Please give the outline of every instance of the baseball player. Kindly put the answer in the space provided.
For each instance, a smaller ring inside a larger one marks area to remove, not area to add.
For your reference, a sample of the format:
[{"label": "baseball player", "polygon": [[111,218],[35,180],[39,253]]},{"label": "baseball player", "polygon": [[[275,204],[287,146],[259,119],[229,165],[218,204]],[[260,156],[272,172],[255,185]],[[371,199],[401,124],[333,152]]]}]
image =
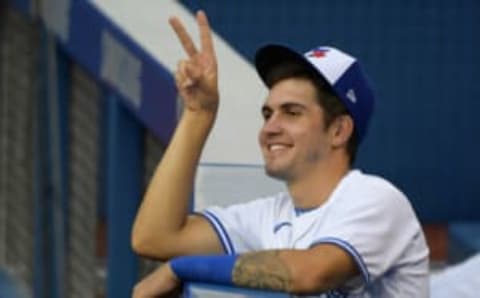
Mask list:
[{"label": "baseball player", "polygon": [[216,58],[207,16],[200,11],[196,16],[200,33],[201,47],[197,48],[179,20],[174,17],[169,21],[189,57],[178,64],[176,83],[184,104],[184,110],[170,144],[152,179],[136,218],[132,239],[134,249],[140,254],[168,261],[138,284],[134,290],[134,297],[157,297],[177,289],[182,281],[194,281],[280,291],[318,297],[428,297],[428,251],[420,225],[405,195],[387,181],[351,168],[356,150],[366,133],[374,102],[373,94],[357,60],[344,52],[330,47],[315,48],[303,55],[281,45],[268,45],[258,50],[255,59],[257,71],[270,91],[261,110],[264,122],[259,134],[259,141],[265,162],[265,173],[286,183],[288,192],[226,208],[212,207],[198,214],[188,215],[189,199],[200,154],[215,120],[219,101]]}]

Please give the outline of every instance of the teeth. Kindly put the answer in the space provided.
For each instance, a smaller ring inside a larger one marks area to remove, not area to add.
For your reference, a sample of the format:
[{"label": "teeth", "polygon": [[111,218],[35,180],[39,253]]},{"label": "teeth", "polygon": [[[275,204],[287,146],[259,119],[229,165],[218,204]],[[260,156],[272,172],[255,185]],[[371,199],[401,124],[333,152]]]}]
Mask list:
[{"label": "teeth", "polygon": [[281,150],[286,148],[286,146],[277,144],[273,144],[275,145],[270,145],[269,148],[271,151]]}]

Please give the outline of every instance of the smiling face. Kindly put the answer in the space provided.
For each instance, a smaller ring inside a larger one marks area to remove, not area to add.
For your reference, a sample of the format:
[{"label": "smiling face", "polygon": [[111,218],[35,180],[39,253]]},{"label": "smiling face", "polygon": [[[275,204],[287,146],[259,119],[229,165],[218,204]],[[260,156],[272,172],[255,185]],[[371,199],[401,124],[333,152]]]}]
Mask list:
[{"label": "smiling face", "polygon": [[313,84],[308,79],[290,78],[279,81],[272,87],[262,109],[262,113],[265,122],[259,133],[259,141],[265,162],[265,168],[268,175],[288,182],[296,180],[310,173],[327,158],[331,147],[328,131],[325,127],[324,112],[317,100],[317,93]]}]

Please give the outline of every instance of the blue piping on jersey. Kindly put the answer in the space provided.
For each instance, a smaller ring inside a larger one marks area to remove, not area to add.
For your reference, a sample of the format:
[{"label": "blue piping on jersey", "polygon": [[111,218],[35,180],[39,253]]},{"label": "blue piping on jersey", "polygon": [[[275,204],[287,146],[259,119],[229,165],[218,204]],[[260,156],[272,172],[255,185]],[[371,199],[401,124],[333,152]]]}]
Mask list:
[{"label": "blue piping on jersey", "polygon": [[369,273],[367,267],[364,262],[362,257],[352,245],[345,241],[337,238],[331,237],[325,237],[313,242],[310,246],[310,248],[320,244],[334,244],[344,249],[348,253],[352,256],[356,263],[358,265],[364,279],[366,285],[368,286],[371,282]]},{"label": "blue piping on jersey", "polygon": [[293,225],[289,222],[282,222],[280,223],[276,225],[275,224],[273,231],[275,235],[282,227],[288,226],[292,226]]},{"label": "blue piping on jersey", "polygon": [[317,209],[319,207],[309,208],[296,208],[295,206],[294,210],[297,217],[304,214]]},{"label": "blue piping on jersey", "polygon": [[228,254],[235,254],[235,251],[230,238],[227,233],[226,230],[218,218],[212,213],[208,211],[204,211],[201,213],[197,213],[200,215],[204,216],[210,223],[214,228],[215,232],[216,232],[219,239],[222,244],[224,251]]}]

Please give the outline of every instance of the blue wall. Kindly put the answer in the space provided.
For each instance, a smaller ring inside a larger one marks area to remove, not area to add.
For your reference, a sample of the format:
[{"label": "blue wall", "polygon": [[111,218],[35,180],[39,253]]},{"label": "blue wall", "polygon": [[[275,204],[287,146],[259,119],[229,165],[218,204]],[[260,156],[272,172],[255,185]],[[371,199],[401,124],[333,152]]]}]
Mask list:
[{"label": "blue wall", "polygon": [[477,172],[480,167],[480,159],[475,157],[480,151],[480,125],[475,116],[480,110],[480,93],[476,80],[480,75],[479,32],[480,24],[480,2],[473,0],[383,1],[379,0],[361,1],[323,1],[313,0],[291,1],[248,0],[240,1],[193,1],[182,1],[192,10],[203,8],[210,17],[213,28],[241,54],[252,62],[257,46],[265,43],[276,42],[286,43],[299,50],[304,51],[317,45],[334,45],[360,58],[374,83],[378,99],[370,132],[360,151],[358,165],[367,171],[383,175],[393,181],[409,196],[422,220],[431,222],[460,219],[467,220],[480,219],[480,176]]}]

